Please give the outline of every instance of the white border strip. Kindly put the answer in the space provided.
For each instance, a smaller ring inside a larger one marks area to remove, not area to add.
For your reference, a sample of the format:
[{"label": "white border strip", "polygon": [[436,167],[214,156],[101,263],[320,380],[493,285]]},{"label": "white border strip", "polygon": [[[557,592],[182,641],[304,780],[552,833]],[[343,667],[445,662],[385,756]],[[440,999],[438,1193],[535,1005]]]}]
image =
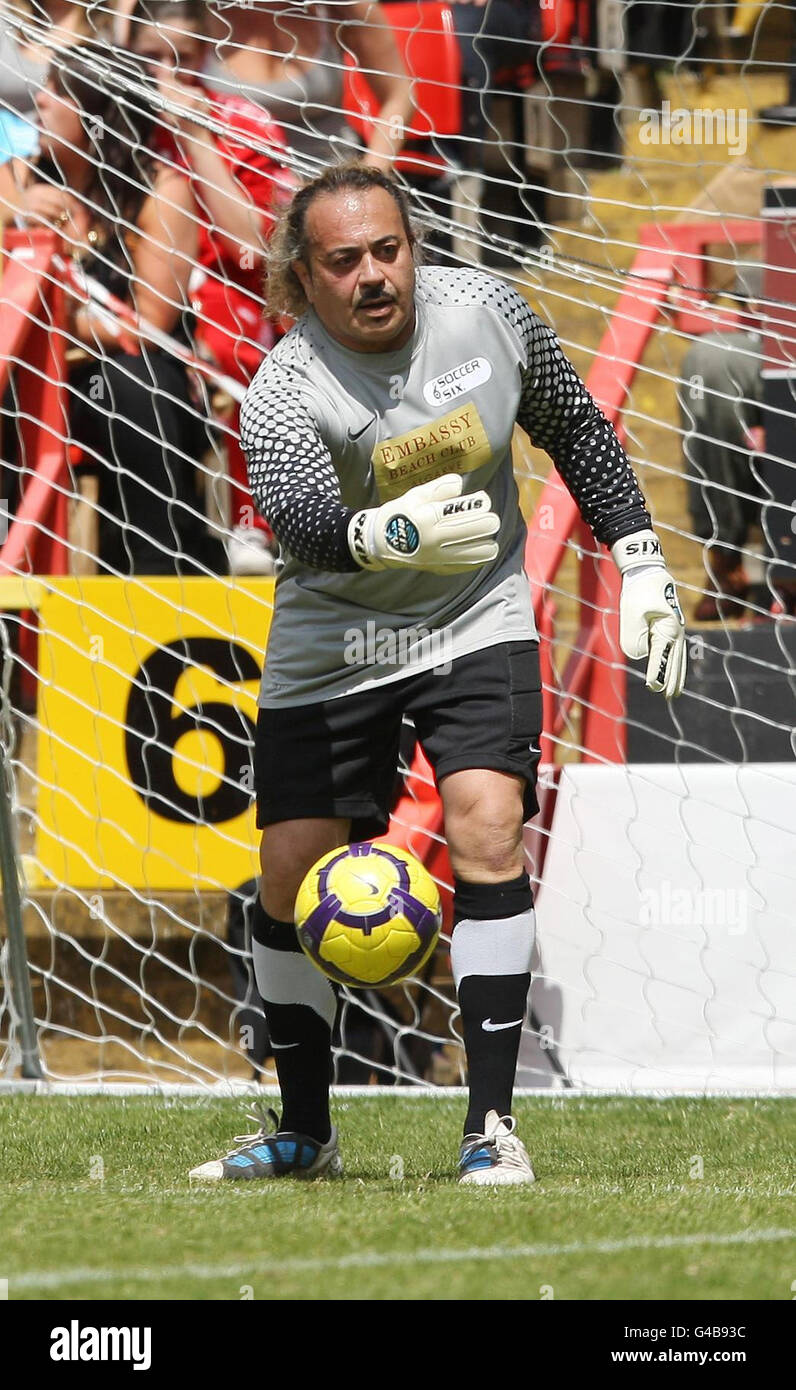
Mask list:
[{"label": "white border strip", "polygon": [[[185,1083],[55,1082],[28,1080],[0,1080],[0,1096],[22,1094],[46,1096],[172,1097],[215,1099],[249,1097],[278,1097],[280,1093],[276,1085],[259,1085],[253,1082],[231,1080],[206,1086]],[[796,1087],[768,1088],[734,1088],[712,1087],[688,1089],[625,1089],[614,1087],[548,1087],[514,1089],[514,1098],[557,1099],[580,1099],[603,1096],[630,1100],[634,1098],[664,1100],[680,1098],[774,1099],[796,1097]],[[387,1097],[416,1100],[465,1099],[467,1088],[448,1086],[346,1086],[332,1087],[331,1097],[371,1099]]]},{"label": "white border strip", "polygon": [[724,1234],[715,1233],[672,1235],[578,1242],[443,1249],[428,1248],[409,1251],[365,1251],[339,1256],[277,1259],[269,1258],[226,1264],[186,1264],[156,1268],[98,1269],[80,1267],[43,1271],[27,1271],[8,1275],[9,1293],[33,1289],[49,1290],[81,1284],[146,1283],[168,1280],[240,1279],[253,1275],[269,1275],[273,1292],[278,1293],[280,1278],[286,1275],[382,1267],[526,1260],[573,1255],[582,1256],[607,1255],[634,1250],[661,1250],[708,1246],[748,1245],[796,1240],[796,1230],[772,1228]]}]

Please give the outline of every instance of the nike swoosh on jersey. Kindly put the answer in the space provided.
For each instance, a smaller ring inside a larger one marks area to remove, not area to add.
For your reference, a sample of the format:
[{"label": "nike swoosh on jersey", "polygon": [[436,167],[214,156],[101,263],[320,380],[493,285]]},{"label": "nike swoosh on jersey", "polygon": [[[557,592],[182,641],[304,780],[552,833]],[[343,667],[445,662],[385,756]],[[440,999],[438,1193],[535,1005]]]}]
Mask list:
[{"label": "nike swoosh on jersey", "polygon": [[285,1044],[281,1044],[271,1040],[271,1047],[274,1049],[284,1049],[291,1048],[301,1045],[297,1042],[293,1042]]},{"label": "nike swoosh on jersey", "polygon": [[482,1022],[482,1030],[489,1032],[499,1031],[521,1025],[524,1020],[521,1018],[513,1021],[497,1023],[493,1023],[491,1019],[489,1018]]},{"label": "nike swoosh on jersey", "polygon": [[347,432],[347,437],[350,442],[355,442],[360,439],[375,422],[377,417],[374,415],[363,428],[355,432],[350,429]]}]

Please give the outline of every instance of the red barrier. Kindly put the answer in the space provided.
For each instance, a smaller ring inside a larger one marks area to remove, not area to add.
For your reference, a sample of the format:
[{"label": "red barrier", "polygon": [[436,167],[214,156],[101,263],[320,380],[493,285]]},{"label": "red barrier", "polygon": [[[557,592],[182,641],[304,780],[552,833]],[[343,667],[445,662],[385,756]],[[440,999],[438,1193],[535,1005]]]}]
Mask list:
[{"label": "red barrier", "polygon": [[19,441],[20,495],[5,541],[0,550],[0,573],[30,572],[64,574],[68,571],[67,528],[67,459],[68,417],[65,382],[66,378],[63,289],[54,281],[50,264],[61,243],[54,233],[43,230],[7,230],[3,241],[7,258],[0,283],[0,340],[4,350],[0,365],[0,392],[4,391],[13,372]]},{"label": "red barrier", "polygon": [[541,64],[545,72],[584,72],[588,66],[590,52],[592,25],[590,0],[553,0],[540,6],[541,51],[540,56]]}]

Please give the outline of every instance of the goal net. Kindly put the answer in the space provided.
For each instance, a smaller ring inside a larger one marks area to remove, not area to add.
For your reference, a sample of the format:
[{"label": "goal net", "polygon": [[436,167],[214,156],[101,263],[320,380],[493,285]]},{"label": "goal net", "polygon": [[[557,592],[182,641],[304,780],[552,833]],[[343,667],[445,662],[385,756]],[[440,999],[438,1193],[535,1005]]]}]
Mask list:
[{"label": "goal net", "polygon": [[[618,579],[545,456],[517,431],[514,466],[529,530],[526,566],[542,643],[545,718],[539,816],[525,829],[539,937],[517,1084],[527,1087],[764,1091],[796,1087],[796,995],[790,933],[796,896],[796,778],[793,759],[796,491],[796,20],[789,4],[668,5],[572,0],[297,4],[76,3],[67,8],[10,0],[0,4],[0,211],[4,234],[0,295],[2,518],[0,562],[4,931],[0,963],[0,1082],[208,1086],[276,1081],[248,946],[258,864],[251,759],[258,690],[273,603],[279,546],[251,502],[238,434],[238,407],[253,372],[290,324],[267,317],[261,286],[273,220],[303,179],[358,153],[389,163],[409,192],[430,261],[476,266],[513,284],[549,324],[621,437],[644,490],[687,616],[690,670],[686,693],[671,706],[645,690],[641,666],[624,661],[617,640]],[[335,1035],[335,1081],[426,1088],[464,1084],[464,1054],[448,959],[452,880],[434,779],[407,723],[389,838],[419,855],[439,883],[447,918],[443,944],[419,977],[388,990],[343,991]]]}]

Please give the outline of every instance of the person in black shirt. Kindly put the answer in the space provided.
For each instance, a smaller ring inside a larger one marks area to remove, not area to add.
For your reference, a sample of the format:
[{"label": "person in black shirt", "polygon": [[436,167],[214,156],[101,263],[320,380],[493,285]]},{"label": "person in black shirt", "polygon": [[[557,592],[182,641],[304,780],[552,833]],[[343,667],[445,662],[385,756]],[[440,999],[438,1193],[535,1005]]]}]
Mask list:
[{"label": "person in black shirt", "polygon": [[[100,44],[83,44],[53,59],[47,81],[36,100],[41,153],[33,166],[18,161],[0,177],[0,200],[22,226],[54,228],[63,235],[66,253],[106,289],[160,329],[188,342],[188,279],[196,256],[197,230],[193,197],[187,177],[152,161],[146,150],[155,119],[143,70],[130,58],[121,66],[113,51]],[[215,572],[226,567],[223,546],[210,538],[201,510],[194,459],[208,446],[203,421],[192,404],[185,366],[136,335],[121,338],[113,326],[67,298],[69,349],[69,440],[82,454],[82,466],[98,473],[99,561],[111,574]]]}]

